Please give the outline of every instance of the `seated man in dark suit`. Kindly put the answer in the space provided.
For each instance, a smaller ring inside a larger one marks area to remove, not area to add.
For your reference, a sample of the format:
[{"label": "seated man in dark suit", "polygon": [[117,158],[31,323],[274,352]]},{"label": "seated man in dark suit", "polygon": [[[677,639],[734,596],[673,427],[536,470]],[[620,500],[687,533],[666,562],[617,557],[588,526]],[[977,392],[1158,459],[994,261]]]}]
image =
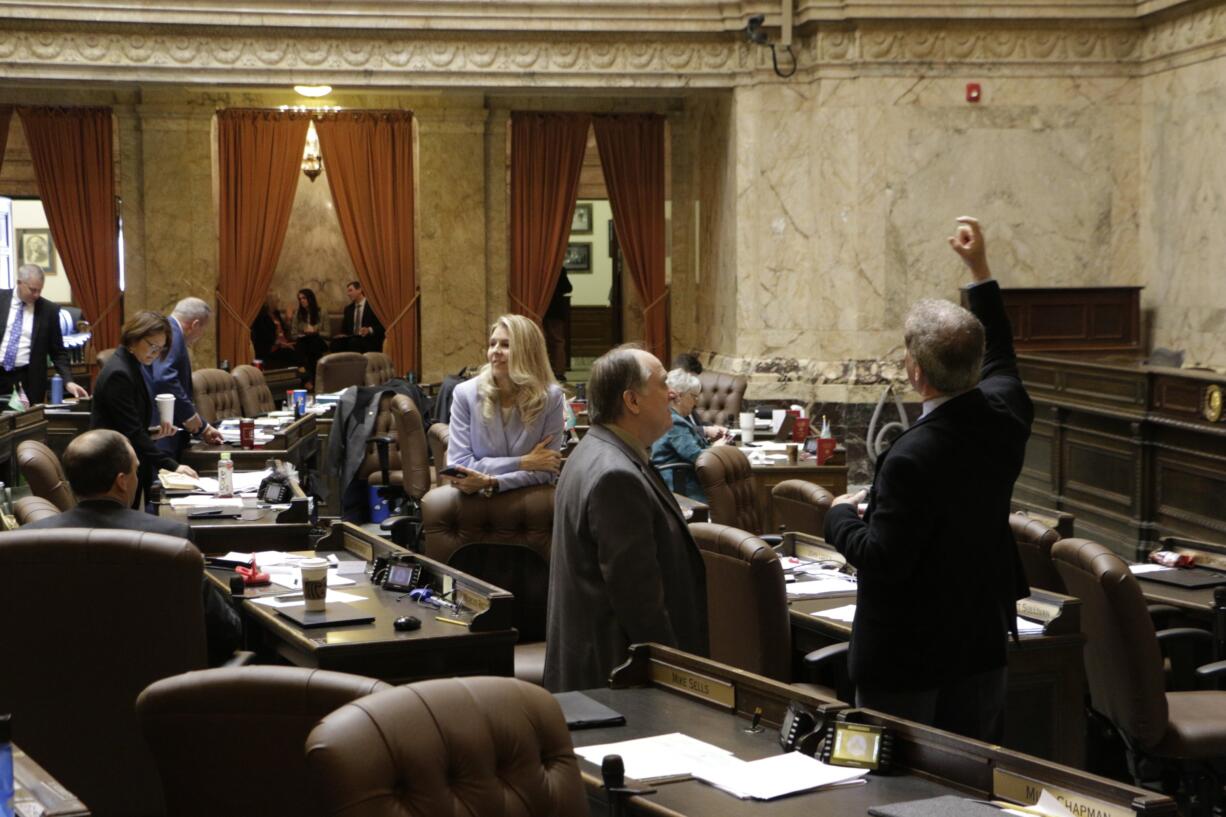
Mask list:
[{"label": "seated man in dark suit", "polygon": [[[180,522],[161,518],[130,507],[139,487],[138,462],[134,449],[123,435],[108,429],[94,429],[75,437],[64,452],[63,465],[66,476],[78,500],[77,507],[24,526],[29,529],[90,528],[131,530],[162,534],[192,541],[190,527]],[[224,662],[241,643],[241,622],[236,612],[212,584],[205,580],[203,586],[206,631],[210,666],[216,666]]]},{"label": "seated man in dark suit", "polygon": [[964,216],[949,243],[970,269],[972,282],[967,289],[971,312],[945,300],[922,300],[914,305],[905,321],[905,367],[910,383],[923,401],[923,415],[880,457],[862,520],[856,510],[863,493],[836,498],[825,520],[825,536],[858,570],[858,598],[850,645],[849,672],[856,689],[856,704],[997,744],[1003,739],[1007,633],[1016,634],[1015,601],[1028,594],[1026,578],[1009,528],[1010,498],[1023,461],[1034,410],[1018,373],[1011,332],[998,285],[991,277],[979,223]]}]

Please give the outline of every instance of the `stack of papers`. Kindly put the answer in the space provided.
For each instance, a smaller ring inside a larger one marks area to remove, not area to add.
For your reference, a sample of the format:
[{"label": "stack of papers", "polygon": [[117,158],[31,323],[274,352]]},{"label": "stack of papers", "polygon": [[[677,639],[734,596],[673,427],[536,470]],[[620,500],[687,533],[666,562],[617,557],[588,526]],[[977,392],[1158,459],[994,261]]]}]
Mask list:
[{"label": "stack of papers", "polygon": [[1166,566],[1154,563],[1142,563],[1138,564],[1132,564],[1128,566],[1133,575],[1137,575],[1171,569]]},{"label": "stack of papers", "polygon": [[[313,556],[301,556],[278,551],[263,551],[255,553],[231,552],[220,558],[228,562],[236,562],[249,563],[254,555],[259,570],[268,574],[273,583],[292,589],[298,589],[301,585],[301,562],[308,558],[318,558]],[[355,581],[342,575],[342,572],[351,572],[338,569],[341,563],[334,554],[327,554],[331,569],[327,573],[327,587],[334,587],[354,585]],[[351,563],[359,566],[364,570],[366,563],[358,561]],[[341,602],[349,599],[336,599]]]},{"label": "stack of papers", "polygon": [[769,800],[788,795],[828,786],[861,782],[869,770],[831,766],[802,753],[795,751],[750,762],[731,757],[720,760],[694,772],[694,777],[742,799]]},{"label": "stack of papers", "polygon": [[169,504],[175,510],[226,509],[243,510],[243,499],[238,497],[219,498],[214,496],[202,494],[183,497],[177,497],[170,499]]},{"label": "stack of papers", "polygon": [[[305,606],[305,601],[301,592],[277,596],[263,596],[251,600],[254,604],[259,604],[276,609]],[[364,601],[364,596],[329,589],[326,594],[325,603],[348,603]]]},{"label": "stack of papers", "polygon": [[852,578],[837,571],[823,570],[810,570],[805,573],[809,580],[792,582],[786,585],[788,597],[811,596],[822,596],[844,594],[855,594],[857,590],[857,584]]},{"label": "stack of papers", "polygon": [[856,610],[856,604],[852,604],[813,612],[813,616],[846,623],[850,624],[853,623]]},{"label": "stack of papers", "polygon": [[680,779],[696,774],[699,769],[733,758],[732,753],[680,733],[671,733],[662,735],[607,744],[575,748],[576,754],[599,767],[605,755],[616,754],[622,758],[627,777],[646,783]]},{"label": "stack of papers", "polygon": [[1018,616],[1016,619],[1016,624],[1019,635],[1032,634],[1042,634],[1044,631],[1044,624],[1031,621]]},{"label": "stack of papers", "polygon": [[[220,489],[216,478],[202,476],[194,478],[177,472],[171,472],[164,469],[159,472],[158,478],[164,489],[171,491],[181,491],[190,490],[207,494],[215,494]],[[272,474],[270,469],[252,471],[237,471],[233,473],[233,487],[236,494],[254,494],[263,480]]]}]

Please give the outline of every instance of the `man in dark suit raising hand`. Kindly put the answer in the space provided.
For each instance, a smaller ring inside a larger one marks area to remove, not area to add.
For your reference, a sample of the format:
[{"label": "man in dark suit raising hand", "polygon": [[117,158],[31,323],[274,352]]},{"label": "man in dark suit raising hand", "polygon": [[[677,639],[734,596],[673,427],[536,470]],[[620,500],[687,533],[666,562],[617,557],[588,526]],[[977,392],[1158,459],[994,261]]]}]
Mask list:
[{"label": "man in dark suit raising hand", "polygon": [[850,678],[856,686],[856,704],[977,738],[999,743],[1003,735],[1007,636],[1015,631],[1015,601],[1029,592],[1008,524],[1011,493],[1021,468],[1034,410],[1018,375],[1010,328],[997,283],[991,279],[982,232],[976,219],[963,217],[949,243],[970,270],[972,282],[967,289],[971,312],[945,300],[922,300],[913,306],[905,322],[905,366],[910,383],[923,400],[923,412],[916,424],[899,436],[879,461],[862,520],[856,512],[864,492],[837,498],[825,520],[825,536],[858,570],[859,588],[849,656]]}]

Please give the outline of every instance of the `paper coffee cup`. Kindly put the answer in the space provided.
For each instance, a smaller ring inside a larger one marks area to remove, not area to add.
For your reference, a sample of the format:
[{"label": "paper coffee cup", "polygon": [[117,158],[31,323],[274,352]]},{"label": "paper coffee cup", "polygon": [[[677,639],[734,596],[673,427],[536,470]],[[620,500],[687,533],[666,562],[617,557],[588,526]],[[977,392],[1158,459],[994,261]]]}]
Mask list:
[{"label": "paper coffee cup", "polygon": [[739,416],[741,435],[741,439],[743,443],[752,443],[754,438],[755,414],[752,412],[742,412]]},{"label": "paper coffee cup", "polygon": [[173,416],[175,400],[174,395],[166,393],[156,395],[156,402],[159,414],[160,423],[173,423]]},{"label": "paper coffee cup", "polygon": [[327,591],[328,560],[321,558],[304,559],[300,564],[302,590],[307,612],[318,612],[324,610]]}]

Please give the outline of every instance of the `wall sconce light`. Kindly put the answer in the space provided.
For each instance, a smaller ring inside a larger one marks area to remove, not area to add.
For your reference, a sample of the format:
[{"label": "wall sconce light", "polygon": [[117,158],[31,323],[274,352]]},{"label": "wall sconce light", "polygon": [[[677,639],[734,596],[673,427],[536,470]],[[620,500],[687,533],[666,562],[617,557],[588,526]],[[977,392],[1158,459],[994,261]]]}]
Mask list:
[{"label": "wall sconce light", "polygon": [[313,183],[323,170],[323,164],[317,135],[313,120],[309,124],[301,167],[305,176]]}]

